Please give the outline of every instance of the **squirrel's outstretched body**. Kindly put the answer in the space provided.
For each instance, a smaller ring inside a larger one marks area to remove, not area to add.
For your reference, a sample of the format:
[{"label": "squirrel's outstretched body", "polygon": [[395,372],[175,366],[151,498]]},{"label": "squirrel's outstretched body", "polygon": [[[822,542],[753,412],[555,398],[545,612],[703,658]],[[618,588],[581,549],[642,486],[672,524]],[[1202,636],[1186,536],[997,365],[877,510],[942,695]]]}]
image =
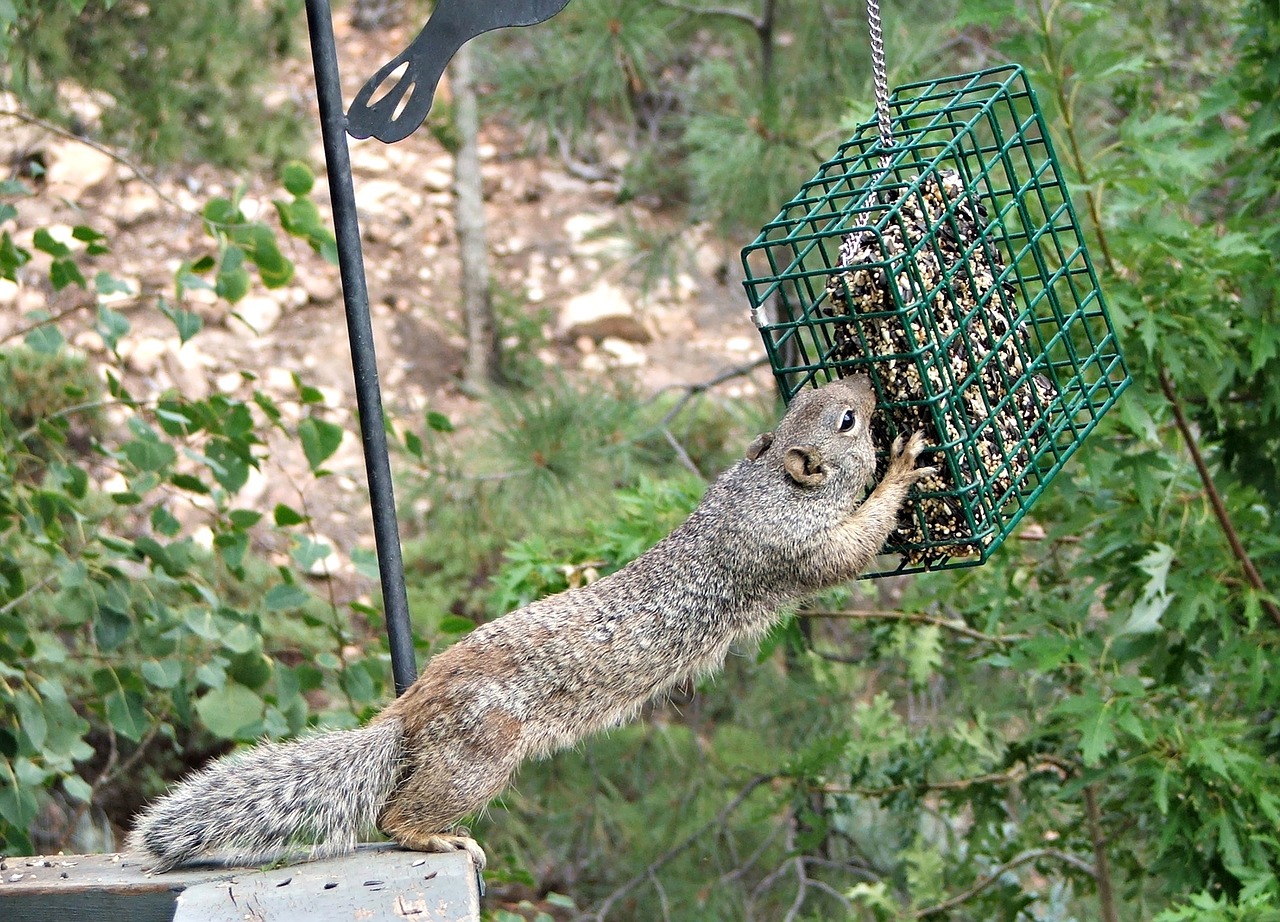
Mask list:
[{"label": "squirrel's outstretched body", "polygon": [[432,659],[414,684],[363,728],[319,734],[287,743],[268,743],[226,758],[181,783],[139,817],[130,845],[153,855],[160,870],[211,858],[260,861],[300,842],[316,843],[312,856],[346,853],[372,825],[410,849],[468,848],[483,866],[483,854],[471,840],[448,834],[457,820],[479,809],[502,790],[523,760],[543,756],[633,717],[642,705],[686,678],[715,671],[734,642],[757,639],[773,625],[779,606],[854,577],[884,545],[910,487],[931,469],[914,467],[923,444],[918,436],[894,444],[886,476],[863,501],[876,461],[869,427],[875,399],[867,378],[858,376],[799,394],[775,431],[757,438],[747,456],[715,481],[688,520],[626,567],[587,586],[563,592],[486,623]]}]

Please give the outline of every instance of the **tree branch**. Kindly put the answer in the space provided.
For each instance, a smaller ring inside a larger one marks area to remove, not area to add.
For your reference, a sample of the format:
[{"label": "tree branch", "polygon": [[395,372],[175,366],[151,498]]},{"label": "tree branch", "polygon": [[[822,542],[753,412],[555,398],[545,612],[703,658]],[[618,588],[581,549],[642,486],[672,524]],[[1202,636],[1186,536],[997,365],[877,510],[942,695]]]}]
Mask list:
[{"label": "tree branch", "polygon": [[[1174,385],[1166,368],[1161,367],[1159,374],[1161,388],[1172,409],[1176,425],[1187,448],[1215,515],[1233,553],[1240,564],[1251,587],[1261,594],[1269,594],[1266,585],[1246,549],[1231,519],[1223,498],[1214,481],[1211,473],[1200,449],[1194,432],[1186,416]],[[1260,603],[1276,626],[1280,628],[1280,608],[1274,601],[1263,598]]]},{"label": "tree branch", "polygon": [[1076,856],[1054,849],[1035,849],[1020,854],[977,881],[974,885],[958,894],[932,906],[912,912],[912,918],[925,918],[945,913],[971,899],[1000,879],[1004,874],[1022,865],[1041,859],[1054,859],[1070,865],[1096,878],[1095,868],[1086,861]]},{"label": "tree branch", "polygon": [[773,774],[761,774],[751,779],[728,804],[723,807],[715,816],[657,858],[641,872],[613,891],[593,914],[585,917],[596,922],[602,922],[615,903],[640,884],[650,879],[653,874],[692,845],[709,830],[722,826],[729,816],[741,806],[756,788],[774,779]]},{"label": "tree branch", "polygon": [[659,5],[675,11],[682,12],[694,17],[714,17],[727,18],[744,24],[758,32],[769,24],[763,19],[758,18],[743,10],[729,7],[700,7],[692,6],[672,0],[659,0]]},{"label": "tree branch", "polygon": [[1001,644],[1006,644],[1029,639],[1029,634],[988,634],[969,627],[962,621],[917,613],[883,610],[802,610],[796,613],[797,617],[830,619],[899,621],[913,623],[936,625],[954,633],[977,641]]},{"label": "tree branch", "polygon": [[1097,885],[1102,922],[1119,922],[1111,882],[1111,874],[1105,839],[1101,824],[1101,816],[1097,801],[1095,786],[1091,784],[1084,786],[1083,793],[1086,809],[1087,823],[1094,853],[1095,880]]},{"label": "tree branch", "polygon": [[153,190],[166,203],[178,210],[193,217],[203,219],[200,214],[184,206],[172,197],[153,179],[138,166],[108,146],[81,136],[62,127],[39,117],[11,109],[0,109],[0,117],[8,117],[34,126],[65,139],[80,143],[107,156],[130,171],[135,177]]}]

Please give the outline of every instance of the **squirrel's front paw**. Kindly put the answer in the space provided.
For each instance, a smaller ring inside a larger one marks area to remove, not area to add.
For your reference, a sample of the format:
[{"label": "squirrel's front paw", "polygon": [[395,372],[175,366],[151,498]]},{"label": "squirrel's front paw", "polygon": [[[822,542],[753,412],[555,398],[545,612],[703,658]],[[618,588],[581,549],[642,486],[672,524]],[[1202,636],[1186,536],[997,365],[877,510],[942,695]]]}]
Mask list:
[{"label": "squirrel's front paw", "polygon": [[889,464],[885,479],[904,481],[909,485],[935,473],[937,468],[930,466],[916,467],[916,461],[927,446],[922,431],[917,431],[905,440],[901,435],[896,438],[891,449]]}]

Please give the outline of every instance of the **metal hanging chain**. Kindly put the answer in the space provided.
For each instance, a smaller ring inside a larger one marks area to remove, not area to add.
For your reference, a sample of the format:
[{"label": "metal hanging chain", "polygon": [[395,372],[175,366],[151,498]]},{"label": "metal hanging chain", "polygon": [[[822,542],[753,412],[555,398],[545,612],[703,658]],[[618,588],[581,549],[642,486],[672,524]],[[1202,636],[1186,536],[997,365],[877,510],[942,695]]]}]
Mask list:
[{"label": "metal hanging chain", "polygon": [[882,167],[887,167],[890,159],[888,151],[893,145],[893,138],[888,101],[888,89],[883,34],[881,23],[879,0],[867,0],[867,9],[872,55],[874,89],[881,148],[883,152],[880,161]]}]

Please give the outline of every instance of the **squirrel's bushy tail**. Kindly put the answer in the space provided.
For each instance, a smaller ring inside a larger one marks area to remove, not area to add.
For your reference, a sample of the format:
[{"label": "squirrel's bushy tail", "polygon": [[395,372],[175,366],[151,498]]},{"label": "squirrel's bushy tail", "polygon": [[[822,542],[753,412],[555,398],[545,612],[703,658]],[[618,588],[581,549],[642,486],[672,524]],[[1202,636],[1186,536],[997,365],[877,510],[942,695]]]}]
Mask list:
[{"label": "squirrel's bushy tail", "polygon": [[322,733],[286,743],[268,743],[228,756],[182,782],[138,817],[129,846],[159,859],[155,869],[161,871],[204,859],[261,862],[292,846],[307,845],[315,858],[350,852],[365,829],[371,829],[399,777],[403,750],[403,723],[391,718],[357,729]]}]

